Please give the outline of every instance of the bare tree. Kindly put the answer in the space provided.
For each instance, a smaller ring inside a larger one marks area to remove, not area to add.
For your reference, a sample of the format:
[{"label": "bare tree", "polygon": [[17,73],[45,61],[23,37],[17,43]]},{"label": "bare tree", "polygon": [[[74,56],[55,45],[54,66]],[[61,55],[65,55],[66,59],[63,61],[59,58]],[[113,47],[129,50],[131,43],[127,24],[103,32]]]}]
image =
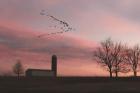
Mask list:
[{"label": "bare tree", "polygon": [[109,56],[113,58],[113,73],[115,73],[115,76],[118,77],[118,74],[119,72],[126,73],[130,71],[129,68],[128,69],[126,64],[125,57],[126,57],[125,50],[125,46],[120,43],[117,43],[117,42],[112,45],[114,45],[112,51],[111,55],[112,54],[113,55]]},{"label": "bare tree", "polygon": [[104,40],[106,41],[101,42],[101,46],[97,48],[98,49],[94,51],[94,57],[97,62],[98,63],[103,64],[101,65],[107,68],[107,72],[108,70],[111,78],[112,77],[113,63],[113,58],[111,57],[112,55],[112,50],[114,45],[112,40],[110,38],[108,39]]},{"label": "bare tree", "polygon": [[125,54],[127,54],[126,58],[134,74],[134,77],[138,76],[137,75],[137,71],[139,63],[140,53],[140,49],[139,45],[136,45],[132,48],[127,49],[127,53]]},{"label": "bare tree", "polygon": [[23,65],[22,65],[20,60],[17,60],[17,62],[13,67],[13,71],[17,76],[19,78],[21,74],[25,73],[24,72],[24,70]]},{"label": "bare tree", "polygon": [[109,37],[109,39],[104,40],[106,41],[101,42],[101,46],[97,48],[98,49],[94,51],[94,57],[97,62],[101,64],[102,64],[102,66],[106,67],[110,74],[110,77],[112,77],[112,74],[115,73],[115,76],[118,77],[118,73],[120,72],[122,73],[126,73],[130,71],[130,70],[127,65],[126,62],[126,54],[125,49],[126,51],[126,46],[125,46],[120,43],[112,41]]}]

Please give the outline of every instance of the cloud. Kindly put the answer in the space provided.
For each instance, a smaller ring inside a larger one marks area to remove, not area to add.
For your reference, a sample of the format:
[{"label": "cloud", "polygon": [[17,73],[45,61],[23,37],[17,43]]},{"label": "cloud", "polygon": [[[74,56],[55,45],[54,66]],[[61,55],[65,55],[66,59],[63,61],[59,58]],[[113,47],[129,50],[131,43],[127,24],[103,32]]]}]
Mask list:
[{"label": "cloud", "polygon": [[[132,43],[139,42],[140,18],[139,16],[140,14],[139,8],[140,2],[135,0],[77,0],[1,0],[0,3],[0,44],[0,48],[3,54],[3,62],[9,61],[8,62],[14,61],[16,56],[20,57],[25,62],[27,67],[31,66],[38,67],[39,63],[34,64],[34,62],[49,61],[52,54],[57,54],[60,58],[61,62],[63,62],[62,68],[64,69],[67,64],[68,66],[70,62],[74,65],[73,61],[75,62],[79,62],[79,61],[87,63],[92,61],[91,59],[93,48],[98,45],[97,41],[103,40],[109,37],[113,37],[113,40],[116,39],[120,41],[126,41]],[[51,32],[60,31],[60,29],[49,28],[52,25],[57,25],[45,16],[40,15],[41,10],[46,10],[48,14],[54,15],[56,17],[69,23],[76,28],[76,31],[71,32],[59,35],[51,36],[50,37],[46,36],[42,38],[37,38],[38,35]],[[81,67],[80,70],[86,69],[90,70],[87,68],[89,64],[85,64],[86,66]],[[39,66],[45,68],[44,64]],[[9,57],[9,59],[6,59],[5,55]],[[68,62],[64,66],[65,61]],[[76,66],[72,69],[76,70]],[[72,71],[69,72],[72,73]]]},{"label": "cloud", "polygon": [[[48,53],[52,54],[54,53],[59,54],[64,56],[65,55],[74,57],[79,56],[89,55],[91,50],[93,49],[91,48],[95,46],[91,44],[93,42],[88,43],[87,41],[83,42],[84,41],[79,39],[68,37],[63,36],[62,38],[56,35],[56,36],[53,40],[53,38],[48,39],[44,38],[40,39],[36,36],[38,35],[31,34],[31,32],[26,31],[28,32],[23,31],[23,33],[19,31],[18,33],[18,31],[5,28],[1,28],[0,31],[0,39],[1,39],[0,43],[6,45],[11,48],[14,49],[20,49],[22,50],[27,49],[28,51],[40,53]],[[13,34],[8,34],[8,33],[12,33]],[[73,55],[72,53],[73,51]],[[55,39],[56,38],[58,39]]]},{"label": "cloud", "polygon": [[[90,62],[92,59],[92,54],[93,50],[96,45],[92,42],[73,37],[67,37],[59,35],[53,36],[56,38],[52,38],[48,39],[47,37],[41,38],[36,37],[41,33],[39,32],[29,31],[17,30],[5,27],[0,27],[0,51],[1,49],[0,55],[2,55],[2,61],[0,61],[1,63],[5,63],[2,65],[6,67],[6,64],[8,64],[7,68],[9,68],[8,71],[10,68],[10,63],[11,65],[11,66],[15,63],[17,59],[21,59],[24,64],[26,68],[50,68],[51,55],[55,54],[58,56],[60,63],[59,62],[61,69],[60,68],[60,74],[64,74],[61,71],[64,70],[63,64],[66,62],[66,64],[72,63],[74,65],[79,64],[82,62]],[[47,64],[47,66],[44,66],[44,64]],[[69,71],[67,75],[70,74]],[[80,63],[78,62],[76,61],[80,61]],[[68,69],[70,68],[72,67],[68,67]],[[80,67],[79,69],[76,70],[80,70]]]},{"label": "cloud", "polygon": [[137,1],[131,0],[115,0],[117,1],[111,0],[105,0],[107,1],[101,0],[96,0],[96,7],[100,8],[101,9],[102,7],[102,10],[113,13],[122,17],[125,19],[127,19],[131,21],[139,22],[140,20],[140,16],[139,18],[140,13],[140,9],[139,11],[140,6],[138,5],[140,5],[140,1],[136,0]]}]

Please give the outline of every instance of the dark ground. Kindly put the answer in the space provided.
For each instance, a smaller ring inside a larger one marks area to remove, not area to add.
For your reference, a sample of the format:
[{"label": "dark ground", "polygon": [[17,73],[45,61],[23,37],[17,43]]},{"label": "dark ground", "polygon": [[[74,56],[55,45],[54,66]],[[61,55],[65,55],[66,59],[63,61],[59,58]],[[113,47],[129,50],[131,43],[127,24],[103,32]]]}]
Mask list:
[{"label": "dark ground", "polygon": [[21,77],[19,80],[15,77],[0,77],[0,93],[140,93],[140,77],[136,78],[112,78],[112,79],[104,77],[67,77],[49,78],[45,77],[43,78],[39,77],[29,78]]}]

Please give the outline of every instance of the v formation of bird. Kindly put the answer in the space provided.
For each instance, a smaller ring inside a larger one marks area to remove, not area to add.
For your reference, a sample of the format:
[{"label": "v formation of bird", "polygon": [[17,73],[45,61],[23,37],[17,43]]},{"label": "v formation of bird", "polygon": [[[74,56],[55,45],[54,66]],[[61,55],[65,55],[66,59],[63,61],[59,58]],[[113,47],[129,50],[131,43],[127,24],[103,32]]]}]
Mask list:
[{"label": "v formation of bird", "polygon": [[[45,16],[46,16],[50,19],[51,19],[59,24],[61,27],[59,29],[62,31],[55,32],[44,34],[39,35],[38,38],[40,38],[46,36],[53,35],[62,34],[66,32],[73,31],[75,30],[71,27],[70,26],[67,22],[61,20],[51,15],[48,14],[48,12],[47,14],[45,10],[42,10],[40,14],[40,15]],[[58,26],[55,25],[54,27],[56,28]]]}]

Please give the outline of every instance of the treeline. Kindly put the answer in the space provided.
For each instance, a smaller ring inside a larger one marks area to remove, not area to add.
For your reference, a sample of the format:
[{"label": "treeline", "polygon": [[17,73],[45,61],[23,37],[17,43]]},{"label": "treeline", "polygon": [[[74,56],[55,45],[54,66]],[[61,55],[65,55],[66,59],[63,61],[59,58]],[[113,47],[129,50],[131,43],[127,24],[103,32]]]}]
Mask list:
[{"label": "treeline", "polygon": [[140,49],[139,45],[136,45],[132,47],[130,47],[127,45],[120,42],[115,42],[113,41],[109,38],[105,40],[100,43],[100,46],[95,49],[94,54],[94,58],[98,64],[99,63],[102,66],[109,72],[111,78],[112,76],[113,78],[113,74],[115,74],[115,77],[118,77],[119,73],[124,73],[133,72],[134,77],[138,76],[137,75],[138,70],[140,62],[139,59],[140,61]]}]

